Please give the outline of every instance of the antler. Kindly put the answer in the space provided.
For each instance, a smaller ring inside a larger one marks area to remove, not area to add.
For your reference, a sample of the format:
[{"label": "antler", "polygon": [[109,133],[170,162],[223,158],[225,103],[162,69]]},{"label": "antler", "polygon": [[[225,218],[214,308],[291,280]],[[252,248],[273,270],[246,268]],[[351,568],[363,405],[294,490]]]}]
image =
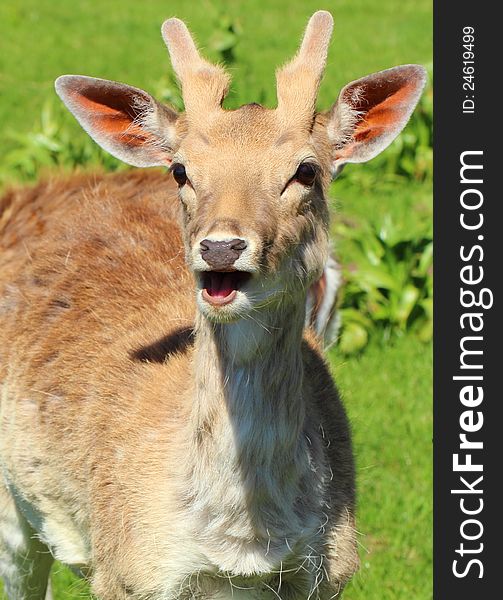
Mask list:
[{"label": "antler", "polygon": [[331,13],[324,11],[317,11],[309,21],[299,50],[295,57],[286,65],[279,70],[276,75],[277,83],[278,110],[285,121],[295,122],[296,126],[311,126],[319,87],[325,66],[329,44],[333,28],[333,19]]},{"label": "antler", "polygon": [[208,62],[200,56],[193,39],[185,24],[177,18],[171,18],[164,22],[162,29],[163,38],[168,48],[173,68],[181,84],[186,113],[189,119],[193,113],[199,114],[200,120],[200,111],[206,112],[220,109],[229,87],[230,78],[223,68]]}]

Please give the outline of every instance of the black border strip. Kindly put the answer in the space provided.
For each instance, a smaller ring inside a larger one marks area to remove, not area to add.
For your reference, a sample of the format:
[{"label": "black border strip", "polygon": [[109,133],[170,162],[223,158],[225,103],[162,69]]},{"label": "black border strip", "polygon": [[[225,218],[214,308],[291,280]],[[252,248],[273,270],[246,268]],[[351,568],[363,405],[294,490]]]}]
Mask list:
[{"label": "black border strip", "polygon": [[[500,71],[502,34],[495,22],[499,20],[488,2],[439,2],[434,4],[435,111],[434,154],[435,297],[434,380],[434,598],[439,599],[474,600],[498,595],[501,566],[501,516],[495,513],[503,503],[498,499],[503,453],[503,426],[500,407],[503,401],[500,378],[503,331],[499,317],[500,280],[503,274],[503,227],[499,219],[502,191],[496,189],[501,151],[494,148],[502,132],[499,114],[500,95],[497,90]],[[463,27],[473,29],[473,79],[463,77],[470,74],[468,49],[463,47]],[[455,470],[455,459],[462,467],[470,462],[481,470]],[[468,168],[461,173],[462,162],[483,168]],[[472,446],[461,448],[463,433]],[[482,306],[470,306],[472,298],[467,289]],[[464,301],[467,306],[462,306],[461,289],[465,290]],[[469,351],[462,359],[463,348]]]}]

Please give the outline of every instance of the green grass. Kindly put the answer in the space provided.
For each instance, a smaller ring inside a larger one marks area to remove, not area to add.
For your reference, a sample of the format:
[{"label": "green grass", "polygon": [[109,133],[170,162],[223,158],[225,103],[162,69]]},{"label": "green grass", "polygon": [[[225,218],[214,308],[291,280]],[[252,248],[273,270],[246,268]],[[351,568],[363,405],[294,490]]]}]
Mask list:
[{"label": "green grass", "polygon": [[358,478],[358,529],[361,533],[361,569],[347,589],[344,598],[348,600],[375,598],[382,600],[429,599],[432,595],[432,526],[431,463],[432,459],[431,378],[431,346],[419,344],[414,338],[406,336],[389,347],[374,344],[358,359],[342,361],[334,349],[330,355],[336,378],[352,423]]},{"label": "green grass", "polygon": [[54,96],[53,82],[60,74],[77,73],[123,81],[154,92],[159,81],[170,72],[168,56],[160,35],[160,26],[163,20],[174,15],[186,20],[210,59],[221,59],[217,48],[225,26],[224,16],[232,19],[239,31],[235,53],[237,67],[232,69],[234,80],[233,90],[239,90],[239,95],[231,92],[228,105],[259,100],[272,105],[275,99],[274,69],[293,55],[309,15],[319,8],[331,9],[335,18],[335,33],[329,56],[327,71],[320,92],[320,106],[327,108],[336,98],[339,90],[347,82],[371,72],[402,63],[431,63],[431,0],[344,0],[325,2],[310,0],[294,3],[289,0],[272,0],[210,1],[167,3],[163,0],[140,2],[133,0],[108,0],[104,2],[79,0],[19,0],[0,4],[0,130],[28,131],[36,120],[46,97]]},{"label": "green grass", "polygon": [[[79,73],[126,82],[156,94],[173,88],[167,52],[160,36],[161,21],[174,15],[186,20],[209,59],[220,60],[230,24],[235,36],[231,39],[233,87],[226,104],[230,107],[253,101],[275,105],[274,69],[293,55],[309,14],[322,7],[332,11],[335,18],[335,34],[319,99],[319,106],[327,109],[345,83],[368,73],[402,63],[430,64],[432,39],[431,0],[305,0],[293,4],[290,0],[203,0],[169,5],[165,0],[108,0],[104,2],[85,0],[22,0],[0,3],[0,176],[2,168],[2,152],[9,152],[16,144],[11,134],[23,135],[36,130],[44,104],[51,98],[55,112],[61,110],[53,89],[54,78],[65,73]],[[431,597],[431,347],[406,334],[387,347],[373,341],[361,356],[343,360],[336,347],[329,356],[352,423],[358,471],[358,526],[360,533],[362,568],[346,590],[345,599],[420,600]],[[381,177],[377,169],[369,177],[367,165],[351,165],[331,189],[335,218],[358,224],[382,219],[387,214],[406,226],[431,215],[431,181]],[[73,576],[64,566],[57,564],[53,571],[54,600],[69,600],[88,597],[86,584]],[[65,128],[73,136],[85,136],[71,117],[62,111]],[[334,243],[344,264],[352,259],[348,246],[343,241]]]}]

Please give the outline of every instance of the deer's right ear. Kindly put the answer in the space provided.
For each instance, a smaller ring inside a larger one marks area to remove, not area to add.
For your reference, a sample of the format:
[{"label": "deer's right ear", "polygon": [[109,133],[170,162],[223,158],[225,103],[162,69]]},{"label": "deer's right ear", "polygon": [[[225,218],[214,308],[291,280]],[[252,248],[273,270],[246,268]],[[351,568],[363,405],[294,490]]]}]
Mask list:
[{"label": "deer's right ear", "polygon": [[419,99],[426,81],[426,70],[418,65],[402,65],[364,77],[345,86],[341,92],[335,105],[327,115],[328,119],[326,123],[327,133],[333,148],[332,161],[332,171],[334,178],[346,163],[356,163],[368,161],[382,151],[396,138],[407,122]]},{"label": "deer's right ear", "polygon": [[111,81],[76,75],[66,75],[58,78],[55,83],[57,93],[84,129],[95,141],[112,155],[129,164],[137,167],[166,166],[170,165],[176,140],[176,122],[179,116],[177,112],[160,104],[144,91],[127,85]]}]

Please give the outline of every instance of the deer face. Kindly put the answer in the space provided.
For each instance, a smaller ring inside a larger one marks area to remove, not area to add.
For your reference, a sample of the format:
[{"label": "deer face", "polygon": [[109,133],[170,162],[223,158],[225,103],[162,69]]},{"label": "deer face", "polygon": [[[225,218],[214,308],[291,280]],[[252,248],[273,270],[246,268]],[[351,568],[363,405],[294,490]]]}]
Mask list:
[{"label": "deer face", "polygon": [[318,148],[312,132],[300,132],[283,127],[275,112],[256,105],[247,105],[235,111],[222,111],[204,127],[190,130],[174,154],[171,170],[179,186],[180,199],[183,207],[185,238],[189,265],[196,275],[198,306],[203,313],[212,319],[231,320],[265,306],[295,300],[321,272],[327,256],[327,209],[323,191],[330,179],[328,162]]},{"label": "deer face", "polygon": [[186,112],[181,115],[157,102],[145,92],[123,84],[79,76],[62,76],[56,82],[56,90],[89,134],[113,155],[135,166],[168,165],[179,189],[188,264],[196,276],[198,308],[206,317],[218,321],[232,321],[263,308],[299,300],[313,281],[321,274],[328,252],[326,189],[332,177],[338,174],[346,162],[364,162],[382,151],[401,131],[416,104],[425,81],[424,69],[414,65],[397,67],[360,79],[344,87],[333,107],[325,113],[315,112],[316,95],[324,68],[332,26],[332,15],[321,10],[310,19],[298,55],[277,73],[278,107],[270,110],[253,103],[230,112],[221,108],[230,80],[222,68],[208,63],[200,56],[186,26],[176,18],[164,22],[163,31],[174,69],[181,83]]}]

